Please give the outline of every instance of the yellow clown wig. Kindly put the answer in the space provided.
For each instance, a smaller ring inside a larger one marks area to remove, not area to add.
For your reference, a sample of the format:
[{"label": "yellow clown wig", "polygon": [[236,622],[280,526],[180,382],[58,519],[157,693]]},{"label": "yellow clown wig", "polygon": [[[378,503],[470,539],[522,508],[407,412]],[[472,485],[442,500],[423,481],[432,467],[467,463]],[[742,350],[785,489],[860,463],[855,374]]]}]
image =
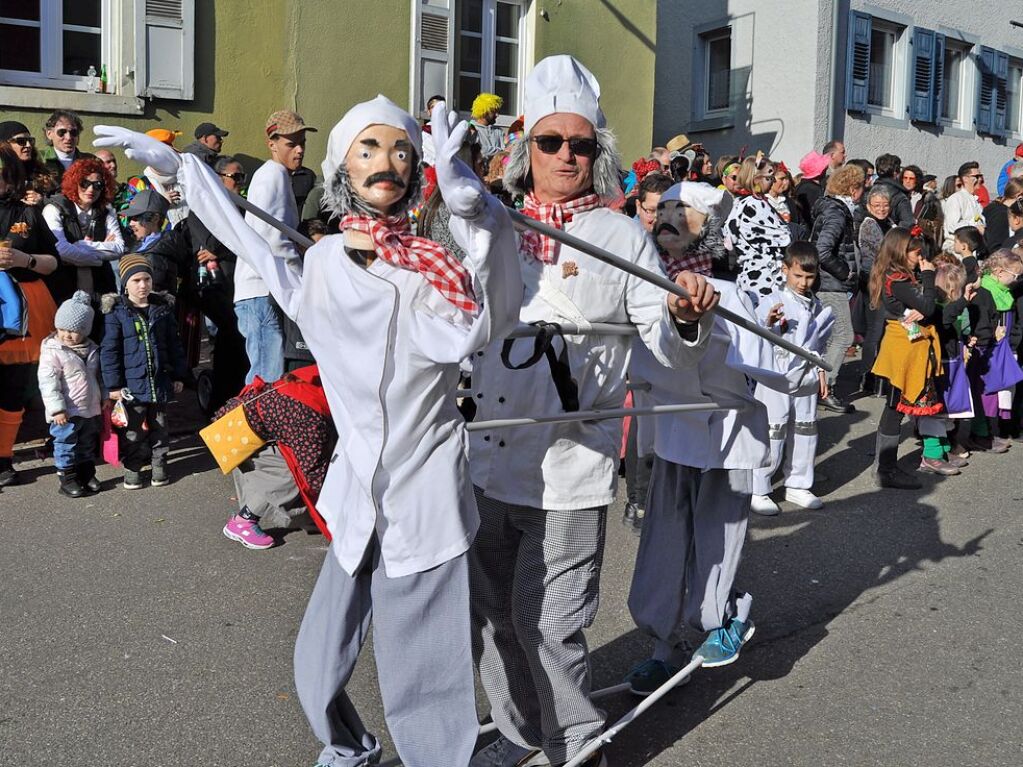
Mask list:
[{"label": "yellow clown wig", "polygon": [[500,96],[490,93],[480,93],[473,101],[471,109],[472,119],[479,120],[490,112],[498,110],[503,106],[503,100]]}]

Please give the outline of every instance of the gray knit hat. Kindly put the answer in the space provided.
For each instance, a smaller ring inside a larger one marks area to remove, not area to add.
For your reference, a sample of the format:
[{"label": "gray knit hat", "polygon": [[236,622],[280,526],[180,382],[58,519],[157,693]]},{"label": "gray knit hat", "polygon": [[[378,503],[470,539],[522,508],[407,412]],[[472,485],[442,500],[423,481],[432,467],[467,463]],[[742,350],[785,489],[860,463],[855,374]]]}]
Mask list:
[{"label": "gray knit hat", "polygon": [[55,315],[55,327],[62,330],[80,333],[87,336],[93,327],[94,312],[89,294],[83,291],[79,290],[69,299],[62,303]]}]

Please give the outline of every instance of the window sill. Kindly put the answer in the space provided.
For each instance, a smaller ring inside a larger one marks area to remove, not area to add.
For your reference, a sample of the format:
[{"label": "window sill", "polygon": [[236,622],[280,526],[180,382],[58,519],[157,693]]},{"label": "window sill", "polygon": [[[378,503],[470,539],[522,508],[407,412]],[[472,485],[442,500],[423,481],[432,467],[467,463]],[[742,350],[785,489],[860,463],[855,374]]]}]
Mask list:
[{"label": "window sill", "polygon": [[733,113],[729,112],[723,114],[710,116],[704,116],[700,119],[694,120],[689,124],[688,129],[691,132],[697,132],[719,130],[731,128],[735,127],[736,120]]},{"label": "window sill", "polygon": [[142,114],[144,110],[144,101],[138,98],[108,94],[99,94],[77,91],[0,85],[0,103],[6,107],[16,107],[36,109],[69,109],[77,112],[134,115]]}]

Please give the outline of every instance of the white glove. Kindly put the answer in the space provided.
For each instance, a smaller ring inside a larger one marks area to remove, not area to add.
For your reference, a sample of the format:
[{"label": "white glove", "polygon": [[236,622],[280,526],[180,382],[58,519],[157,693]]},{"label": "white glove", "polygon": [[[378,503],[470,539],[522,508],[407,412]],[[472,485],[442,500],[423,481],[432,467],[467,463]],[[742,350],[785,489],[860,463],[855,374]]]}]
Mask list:
[{"label": "white glove", "polygon": [[486,194],[480,179],[458,156],[469,128],[468,123],[464,121],[459,122],[456,113],[448,113],[444,102],[439,102],[434,108],[431,121],[431,128],[436,154],[435,168],[438,187],[445,203],[454,216],[466,219],[474,219],[484,210]]},{"label": "white glove", "polygon": [[120,127],[97,125],[93,129],[97,138],[93,142],[93,147],[122,147],[128,158],[149,166],[161,173],[172,177],[176,175],[181,165],[181,158],[175,150],[150,136]]}]

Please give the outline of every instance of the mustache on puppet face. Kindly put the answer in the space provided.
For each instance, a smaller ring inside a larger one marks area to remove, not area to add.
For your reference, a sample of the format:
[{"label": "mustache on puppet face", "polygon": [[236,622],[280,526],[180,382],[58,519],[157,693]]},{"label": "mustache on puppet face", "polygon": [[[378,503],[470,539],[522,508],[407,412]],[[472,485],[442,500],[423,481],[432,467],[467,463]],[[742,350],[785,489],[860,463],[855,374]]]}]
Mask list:
[{"label": "mustache on puppet face", "polygon": [[676,236],[680,236],[681,234],[675,226],[667,222],[663,222],[655,227],[654,232],[655,237],[658,237],[662,234],[667,234]]},{"label": "mustache on puppet face", "polygon": [[377,173],[368,177],[364,183],[364,187],[368,188],[378,183],[385,182],[389,182],[402,189],[406,188],[406,184],[399,174],[393,171],[386,171]]}]

